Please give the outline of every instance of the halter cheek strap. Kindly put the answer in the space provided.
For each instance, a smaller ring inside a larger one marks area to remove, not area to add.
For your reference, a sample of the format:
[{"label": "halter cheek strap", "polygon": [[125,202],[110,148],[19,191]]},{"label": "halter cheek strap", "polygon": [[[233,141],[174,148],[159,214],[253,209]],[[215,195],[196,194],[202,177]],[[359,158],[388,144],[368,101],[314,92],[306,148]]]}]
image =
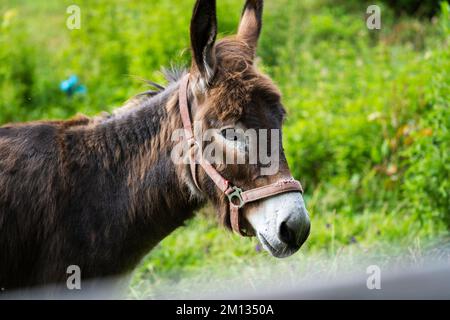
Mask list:
[{"label": "halter cheek strap", "polygon": [[246,204],[287,192],[298,192],[303,193],[302,187],[299,181],[294,180],[293,178],[281,180],[276,183],[245,191],[235,186],[233,186],[203,157],[198,155],[200,145],[194,136],[189,109],[188,97],[189,73],[182,78],[179,90],[179,106],[185,134],[185,138],[190,148],[190,169],[192,178],[197,188],[201,191],[197,179],[197,162],[202,167],[205,172],[220,190],[228,197],[230,209],[230,223],[233,230],[242,236],[250,236],[247,232],[243,230],[240,211]]}]

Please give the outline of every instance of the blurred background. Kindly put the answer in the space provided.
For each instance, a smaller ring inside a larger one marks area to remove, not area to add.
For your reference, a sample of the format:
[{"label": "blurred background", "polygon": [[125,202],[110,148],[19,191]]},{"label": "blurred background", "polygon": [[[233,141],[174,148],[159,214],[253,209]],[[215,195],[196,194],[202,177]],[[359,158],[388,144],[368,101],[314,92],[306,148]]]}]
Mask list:
[{"label": "blurred background", "polygon": [[[312,221],[311,236],[301,252],[286,260],[276,260],[261,250],[256,240],[243,239],[220,228],[212,209],[206,208],[194,219],[159,244],[143,261],[133,276],[128,294],[132,298],[157,297],[161,288],[176,287],[181,293],[193,290],[190,285],[182,285],[188,279],[200,279],[206,283],[218,276],[230,279],[244,273],[249,284],[274,276],[264,270],[267,265],[285,266],[284,272],[294,277],[317,271],[327,274],[334,272],[342,258],[351,266],[354,256],[382,265],[403,254],[417,264],[427,247],[448,241],[450,222],[450,162],[449,158],[450,126],[450,7],[448,1],[376,1],[381,9],[381,30],[369,30],[366,25],[366,1],[298,0],[267,0],[262,37],[258,51],[260,68],[274,79],[282,91],[288,116],[284,131],[284,144],[292,172],[306,187],[305,197]],[[78,113],[89,115],[112,110],[134,95],[146,90],[143,79],[164,83],[161,66],[187,65],[190,60],[188,31],[194,0],[112,1],[2,0],[0,6],[0,124],[41,119],[67,119]],[[218,0],[219,30],[222,36],[235,33],[244,0]],[[77,4],[81,11],[81,29],[69,30],[66,26],[67,6]],[[72,75],[76,75],[81,87],[70,94],[59,86]]]}]

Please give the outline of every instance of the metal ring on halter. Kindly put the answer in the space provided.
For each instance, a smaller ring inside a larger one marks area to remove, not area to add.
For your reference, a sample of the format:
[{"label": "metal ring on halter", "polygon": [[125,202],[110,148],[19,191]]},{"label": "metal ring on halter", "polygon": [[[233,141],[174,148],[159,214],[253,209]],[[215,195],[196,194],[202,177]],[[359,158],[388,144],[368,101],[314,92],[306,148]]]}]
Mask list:
[{"label": "metal ring on halter", "polygon": [[[237,206],[239,207],[237,208],[242,208],[246,203],[243,198],[242,196],[243,190],[235,186],[233,187],[232,188],[233,192],[227,194],[227,196],[229,200],[229,202]],[[239,201],[239,205],[235,204],[233,201],[234,198],[237,198]]]}]

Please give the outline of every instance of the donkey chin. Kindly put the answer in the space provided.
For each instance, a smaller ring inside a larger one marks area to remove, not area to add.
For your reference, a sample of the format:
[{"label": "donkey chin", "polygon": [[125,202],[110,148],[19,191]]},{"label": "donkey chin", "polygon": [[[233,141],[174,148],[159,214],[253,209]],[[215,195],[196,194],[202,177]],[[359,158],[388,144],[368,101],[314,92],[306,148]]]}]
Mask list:
[{"label": "donkey chin", "polygon": [[280,258],[288,257],[296,253],[307,239],[310,233],[310,222],[309,215],[302,196],[298,193],[286,193],[266,200],[262,202],[257,206],[248,210],[245,215],[247,220],[254,230],[257,237],[265,250],[275,257]]}]

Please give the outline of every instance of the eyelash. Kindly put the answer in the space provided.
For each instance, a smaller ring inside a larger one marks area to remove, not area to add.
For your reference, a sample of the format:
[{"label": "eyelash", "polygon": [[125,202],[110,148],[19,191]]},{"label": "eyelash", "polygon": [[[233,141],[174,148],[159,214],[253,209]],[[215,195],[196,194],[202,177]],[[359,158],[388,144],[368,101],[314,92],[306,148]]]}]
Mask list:
[{"label": "eyelash", "polygon": [[[231,135],[227,135],[227,132],[232,131],[234,132],[234,128],[228,128],[221,130],[221,135],[226,139],[230,141],[234,141],[234,142],[238,141],[238,138],[236,134]],[[228,138],[230,137],[228,136],[232,136],[233,138],[233,140]]]}]

